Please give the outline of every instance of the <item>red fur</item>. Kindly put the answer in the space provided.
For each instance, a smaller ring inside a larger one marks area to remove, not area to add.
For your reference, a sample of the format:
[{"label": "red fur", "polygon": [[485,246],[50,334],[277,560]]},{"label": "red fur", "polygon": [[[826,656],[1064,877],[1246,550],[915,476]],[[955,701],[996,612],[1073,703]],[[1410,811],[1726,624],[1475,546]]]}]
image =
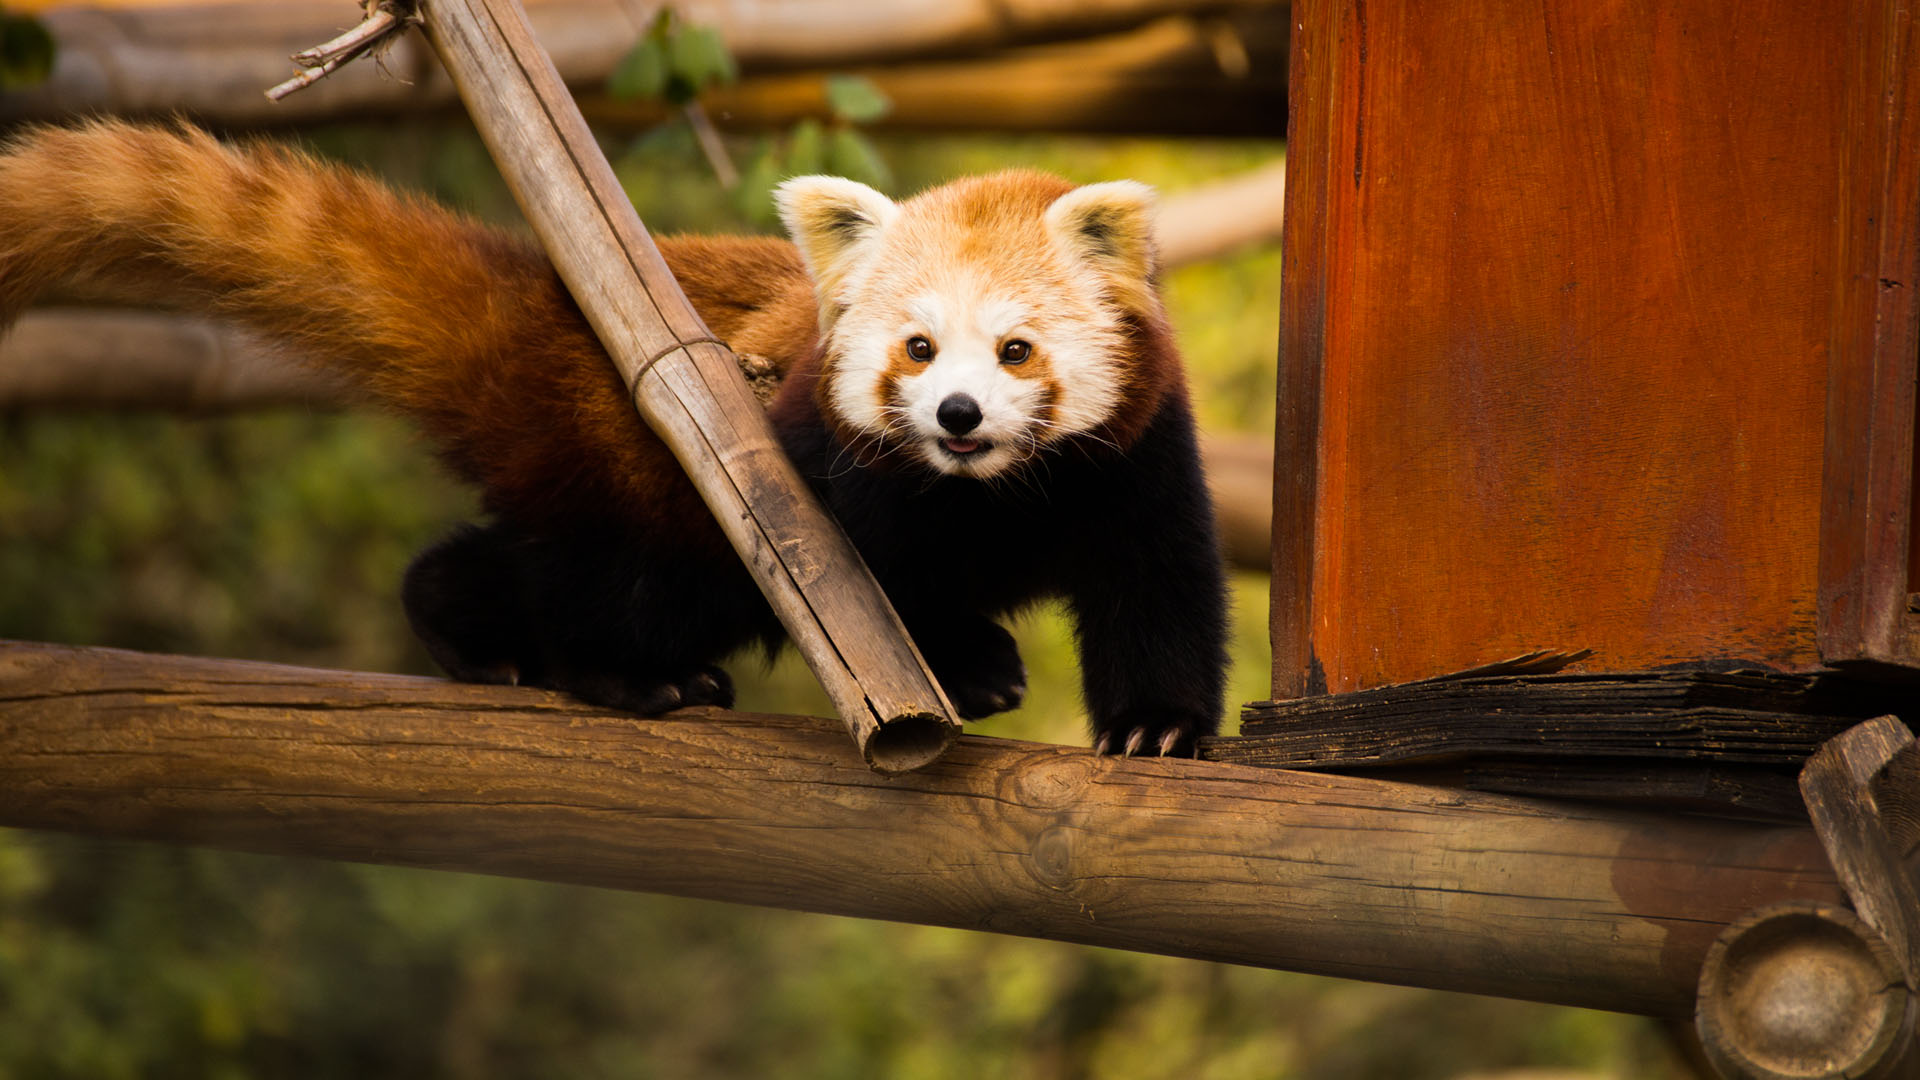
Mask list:
[{"label": "red fur", "polygon": [[[106,123],[29,132],[0,151],[0,327],[44,293],[188,306],[243,323],[412,419],[456,473],[481,487],[493,522],[458,529],[416,559],[403,587],[410,619],[431,653],[456,678],[521,679],[638,712],[732,701],[720,659],[754,640],[777,641],[777,626],[672,456],[638,417],[621,379],[538,247],[280,147],[225,148],[203,133]],[[769,412],[786,450],[822,491],[894,600],[950,696],[969,717],[1006,709],[1025,693],[1025,675],[1011,637],[992,620],[1044,596],[1063,596],[1074,615],[1088,707],[1102,746],[1138,744],[1184,754],[1215,727],[1221,707],[1226,619],[1219,556],[1177,354],[1151,283],[1151,236],[1144,189],[1123,182],[1073,189],[1058,179],[1015,173],[956,182],[898,206],[859,188],[854,201],[893,221],[851,300],[833,290],[835,236],[845,233],[847,182],[815,179],[796,231],[831,297],[832,335],[864,319],[864,348],[886,348],[896,307],[930,289],[1002,287],[1028,308],[1035,352],[1012,378],[1042,380],[1046,393],[1024,395],[1041,420],[1072,411],[1077,424],[1032,453],[1051,453],[1029,484],[982,484],[882,455],[875,469],[845,468],[849,417],[836,417],[829,389],[836,361],[817,326],[822,308],[798,249],[777,239],[667,238],[659,247],[695,307],[744,362],[784,378]],[[912,364],[885,374],[892,388]]]},{"label": "red fur", "polygon": [[[722,539],[675,460],[639,418],[616,371],[541,250],[527,239],[468,219],[281,146],[225,146],[203,132],[102,121],[75,128],[30,130],[0,153],[0,328],[30,301],[46,293],[200,309],[245,324],[413,420],[453,472],[483,489],[487,509],[532,523],[590,509],[619,516],[639,535],[676,546],[724,551]],[[813,413],[857,449],[859,441],[827,402],[832,367],[820,351],[814,288],[794,245],[771,237],[663,238],[660,251],[706,323],[746,361],[799,375],[771,405],[776,422],[799,423]],[[945,234],[956,251],[1043,281],[1060,271],[1044,257],[1039,215],[1072,186],[1044,174],[1012,172],[954,182],[910,200],[923,229]],[[1158,303],[1129,313],[1133,347],[1122,368],[1125,397],[1107,424],[1084,440],[1095,454],[1129,447],[1183,375]],[[1020,375],[1052,379],[1044,350]]]},{"label": "red fur", "polygon": [[[30,131],[0,154],[0,326],[44,293],[204,309],[295,345],[295,356],[346,376],[370,396],[412,418],[455,473],[483,488],[489,508],[534,520],[587,506],[625,513],[638,528],[668,520],[713,544],[719,537],[676,462],[636,414],[620,378],[542,252],[528,240],[471,221],[282,147],[226,147],[202,132],[100,122],[79,128]],[[790,244],[770,238],[683,238],[663,240],[661,252],[716,335],[784,372],[813,347],[814,301],[804,269]]]}]

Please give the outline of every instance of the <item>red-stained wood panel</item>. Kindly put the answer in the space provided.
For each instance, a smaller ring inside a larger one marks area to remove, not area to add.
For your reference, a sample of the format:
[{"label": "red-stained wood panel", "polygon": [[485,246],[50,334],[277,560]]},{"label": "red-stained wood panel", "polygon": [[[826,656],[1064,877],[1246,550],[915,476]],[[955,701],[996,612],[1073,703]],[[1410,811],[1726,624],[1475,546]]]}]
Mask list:
[{"label": "red-stained wood panel", "polygon": [[1847,83],[1859,89],[1850,96],[1844,126],[1848,133],[1836,201],[1839,272],[1832,295],[1833,347],[1830,364],[1825,499],[1821,544],[1819,650],[1830,663],[1914,666],[1920,659],[1920,621],[1910,600],[1920,576],[1920,547],[1916,549],[1912,509],[1920,494],[1920,470],[1915,469],[1915,368],[1920,365],[1920,93],[1920,38],[1912,12],[1903,0],[1881,0],[1854,11]]},{"label": "red-stained wood panel", "polygon": [[[1888,38],[1908,31],[1887,0],[1817,3],[1770,0],[1493,0],[1463,7],[1392,0],[1296,3],[1275,545],[1275,696],[1351,690],[1432,676],[1539,648],[1592,649],[1594,670],[1741,658],[1799,671],[1821,665],[1817,638],[1830,357],[1844,293],[1843,190],[1861,152],[1894,158],[1886,136],[1869,148],[1861,124],[1889,83]],[[1911,385],[1901,484],[1911,486]],[[1908,547],[1904,519],[1898,539],[1902,580]]]}]

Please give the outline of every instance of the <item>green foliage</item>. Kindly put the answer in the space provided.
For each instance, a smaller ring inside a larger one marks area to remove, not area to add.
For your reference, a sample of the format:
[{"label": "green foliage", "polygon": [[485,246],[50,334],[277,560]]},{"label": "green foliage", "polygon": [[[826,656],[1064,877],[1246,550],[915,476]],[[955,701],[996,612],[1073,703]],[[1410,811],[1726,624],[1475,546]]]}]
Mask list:
[{"label": "green foliage", "polygon": [[[1474,1069],[1580,1066],[1600,1077],[1677,1080],[1684,1075],[1653,1026],[1633,1018],[1007,938],[498,879],[104,842],[66,835],[0,832],[0,1077],[686,1077],[1275,1078],[1444,1080]],[[400,613],[396,582],[409,553],[475,510],[470,495],[444,479],[405,427],[374,415],[287,412],[196,419],[133,415],[0,416],[0,637],[103,644],[379,670],[427,670]],[[1270,425],[1279,267],[1269,252],[1169,274],[1167,292],[1206,422],[1220,428]],[[1173,191],[1271,158],[1275,143],[884,136],[875,140],[911,189],[960,173],[1031,163],[1081,181],[1131,175]],[[400,182],[484,215],[511,216],[511,202],[468,129],[342,127],[309,139],[322,153],[384,168]],[[1084,735],[1070,627],[1049,607],[1015,624],[1032,682],[1027,707],[973,727],[984,734],[1081,743]],[[742,212],[693,163],[621,173],[647,222],[664,231],[739,229]],[[1232,699],[1264,697],[1267,659],[1264,579],[1236,574]],[[747,709],[824,712],[827,704],[791,653],[764,671],[750,658],[732,663]]]},{"label": "green foliage", "polygon": [[719,33],[711,27],[682,23],[668,7],[658,13],[646,31],[616,66],[607,83],[608,95],[622,99],[658,100],[677,107],[691,103],[709,86],[737,81],[738,67]]},{"label": "green foliage", "polygon": [[26,15],[11,14],[0,6],[0,91],[30,86],[42,82],[51,74],[57,50],[55,39],[39,19]]},{"label": "green foliage", "polygon": [[832,75],[827,78],[825,88],[828,104],[835,117],[847,124],[871,123],[883,118],[891,111],[892,102],[869,78],[855,75]]},{"label": "green foliage", "polygon": [[[739,68],[715,28],[684,23],[669,9],[663,9],[609,77],[607,92],[618,99],[659,101],[683,111],[681,116],[633,140],[617,166],[626,177],[682,164],[712,150],[695,139],[688,125],[704,121],[686,111],[708,87],[737,81]],[[884,190],[892,186],[891,174],[879,150],[857,127],[885,117],[892,103],[872,81],[862,76],[838,75],[827,77],[823,91],[832,118],[829,126],[811,117],[800,120],[783,140],[759,139],[729,199],[736,214],[756,227],[771,227],[776,221],[771,190],[789,176],[825,173],[847,177]]]},{"label": "green foliage", "polygon": [[617,65],[608,80],[607,91],[611,96],[621,99],[659,99],[664,97],[668,81],[667,57],[665,48],[651,33],[642,37]]}]

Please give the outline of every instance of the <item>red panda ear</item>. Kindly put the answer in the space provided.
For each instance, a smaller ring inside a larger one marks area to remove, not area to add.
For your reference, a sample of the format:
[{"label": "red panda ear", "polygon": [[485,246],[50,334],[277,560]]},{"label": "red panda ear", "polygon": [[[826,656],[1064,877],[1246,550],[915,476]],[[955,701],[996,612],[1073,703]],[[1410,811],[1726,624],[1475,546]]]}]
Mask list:
[{"label": "red panda ear", "polygon": [[1160,308],[1151,283],[1158,264],[1153,238],[1156,203],[1153,190],[1142,183],[1124,180],[1085,185],[1057,198],[1046,211],[1045,222],[1054,243],[1079,264],[1096,271],[1107,290],[1123,308],[1147,315],[1156,314]]},{"label": "red panda ear", "polygon": [[845,303],[839,293],[877,235],[898,214],[898,206],[878,191],[852,180],[828,176],[800,176],[785,181],[774,192],[775,205],[790,236],[799,249],[815,283],[824,326]]}]

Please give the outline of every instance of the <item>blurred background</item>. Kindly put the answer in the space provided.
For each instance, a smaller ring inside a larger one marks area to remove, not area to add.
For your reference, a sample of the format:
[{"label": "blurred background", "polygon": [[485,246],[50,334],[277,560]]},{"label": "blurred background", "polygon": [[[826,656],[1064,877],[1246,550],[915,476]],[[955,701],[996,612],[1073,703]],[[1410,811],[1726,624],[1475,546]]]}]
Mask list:
[{"label": "blurred background", "polygon": [[[0,831],[0,1077],[206,1076],[1655,1078],[1692,1076],[1657,1025],[1639,1018],[982,935],[526,882]],[[766,190],[782,176],[820,170],[852,175],[901,196],[953,176],[1017,165],[1052,170],[1080,183],[1130,176],[1167,197],[1165,294],[1186,356],[1222,502],[1237,516],[1233,702],[1268,697],[1263,530],[1276,358],[1287,7],[1268,3],[833,4],[683,4],[670,19],[637,2],[530,5],[645,222],[655,233],[769,231]],[[294,379],[211,380],[194,365],[155,375],[165,334],[108,349],[99,311],[38,311],[0,354],[0,637],[432,674],[401,613],[397,581],[412,553],[476,511],[471,495],[441,475],[404,424],[334,405]],[[247,4],[82,6],[0,0],[0,128],[91,111],[185,113],[224,133],[287,140],[489,221],[524,227],[484,148],[417,46],[346,71],[268,112],[258,92],[289,73],[284,56],[352,22],[355,5]],[[1038,610],[1015,625],[1032,678],[1026,707],[970,727],[983,735],[1085,743],[1070,633],[1057,611]],[[743,710],[826,713],[825,699],[791,653],[770,667],[750,656],[732,664]],[[92,348],[101,368],[70,360]]]}]

